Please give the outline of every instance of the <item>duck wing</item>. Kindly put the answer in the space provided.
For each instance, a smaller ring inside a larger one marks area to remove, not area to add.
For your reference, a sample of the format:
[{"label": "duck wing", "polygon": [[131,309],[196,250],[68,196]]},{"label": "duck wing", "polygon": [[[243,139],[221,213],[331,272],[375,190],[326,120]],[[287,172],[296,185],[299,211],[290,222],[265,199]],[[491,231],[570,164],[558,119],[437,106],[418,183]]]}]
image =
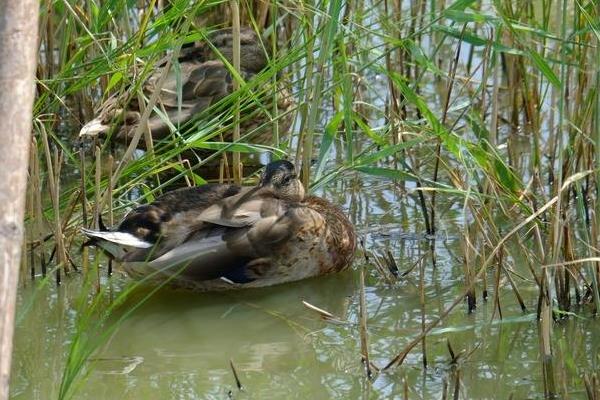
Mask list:
[{"label": "duck wing", "polygon": [[[233,92],[233,83],[231,74],[225,65],[221,61],[212,60],[201,63],[189,62],[180,64],[180,73],[172,67],[166,81],[160,89],[160,96],[157,105],[164,113],[160,115],[155,114],[149,118],[149,126],[154,138],[162,138],[170,133],[170,125],[179,126],[188,122],[219,101]],[[147,93],[151,93],[159,89],[156,85],[159,75],[150,79],[145,89]],[[242,70],[241,74],[244,79],[250,79],[252,74]],[[169,121],[164,121],[166,116]]]},{"label": "duck wing", "polygon": [[[285,204],[279,199],[257,190],[253,193],[243,193],[226,199],[208,208],[197,217],[205,224],[201,228],[189,235],[188,239],[156,257],[152,257],[149,252],[141,251],[131,253],[124,259],[126,268],[133,275],[140,276],[159,271],[167,275],[177,274],[179,278],[194,281],[202,281],[221,278],[236,283],[246,283],[258,278],[257,270],[264,272],[272,269],[272,258],[294,233],[299,223],[297,216],[297,207]],[[239,203],[237,207],[229,211],[224,211],[227,207],[222,203],[226,203],[230,206]]]},{"label": "duck wing", "polygon": [[[155,139],[162,139],[171,133],[171,126],[179,127],[192,119],[226,96],[233,92],[232,77],[227,68],[221,61],[213,60],[199,62],[194,60],[181,62],[178,69],[171,66],[166,78],[161,87],[157,86],[164,70],[160,69],[150,76],[144,85],[144,94],[149,97],[156,91],[160,91],[156,106],[161,112],[152,114],[148,120],[149,129]],[[141,115],[137,100],[133,100],[125,107],[123,107],[129,96],[113,96],[103,103],[98,112],[98,117],[85,124],[80,131],[80,136],[94,136],[100,134],[106,134],[115,122],[123,124],[118,134],[118,139],[122,140],[127,139],[136,129]],[[242,70],[241,75],[246,80],[251,78],[253,73]]]},{"label": "duck wing", "polygon": [[128,257],[140,258],[156,257],[183,242],[194,232],[201,228],[196,224],[202,224],[202,221],[195,221],[194,217],[212,204],[230,196],[248,191],[248,189],[235,185],[208,184],[198,187],[184,188],[169,192],[157,198],[153,203],[136,207],[125,216],[116,229],[89,230],[85,228],[81,230],[90,240],[89,245],[95,245],[101,247],[118,260],[124,259],[125,255],[131,253]]}]

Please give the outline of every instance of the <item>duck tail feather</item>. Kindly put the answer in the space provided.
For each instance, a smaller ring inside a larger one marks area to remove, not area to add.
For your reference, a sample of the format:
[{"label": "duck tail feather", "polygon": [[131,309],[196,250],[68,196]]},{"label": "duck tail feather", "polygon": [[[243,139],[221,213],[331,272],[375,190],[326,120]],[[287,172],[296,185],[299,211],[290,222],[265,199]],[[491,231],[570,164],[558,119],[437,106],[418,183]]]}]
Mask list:
[{"label": "duck tail feather", "polygon": [[131,233],[105,230],[97,230],[99,231],[83,228],[80,231],[91,239],[97,244],[101,241],[109,242],[123,246],[135,248],[150,248],[153,244],[138,238]]},{"label": "duck tail feather", "polygon": [[81,232],[89,238],[81,247],[94,246],[100,248],[112,258],[118,260],[122,260],[128,252],[143,249],[147,249],[153,246],[153,244],[140,239],[130,233],[114,231],[99,231],[81,228]]},{"label": "duck tail feather", "polygon": [[79,133],[79,138],[92,138],[97,137],[101,134],[105,134],[110,127],[102,122],[101,118],[95,118],[84,125],[81,129]]},{"label": "duck tail feather", "polygon": [[98,226],[100,231],[104,232],[109,231],[109,230],[104,223],[102,219],[102,217],[100,213],[98,213]]}]

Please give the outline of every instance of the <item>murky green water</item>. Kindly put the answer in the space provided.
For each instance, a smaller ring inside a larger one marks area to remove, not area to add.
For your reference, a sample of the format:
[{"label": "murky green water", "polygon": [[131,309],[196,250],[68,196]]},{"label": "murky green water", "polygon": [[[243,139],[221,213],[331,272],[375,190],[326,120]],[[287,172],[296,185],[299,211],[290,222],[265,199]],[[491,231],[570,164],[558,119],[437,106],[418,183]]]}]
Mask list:
[{"label": "murky green water", "polygon": [[[379,374],[372,382],[366,379],[360,356],[358,268],[367,267],[366,297],[371,361],[381,368],[421,331],[423,317],[430,322],[463,291],[463,269],[456,255],[460,253],[460,220],[455,218],[456,210],[449,203],[442,232],[436,241],[437,265],[434,269],[428,261],[424,270],[425,308],[420,305],[420,271],[418,267],[394,284],[387,284],[359,254],[352,270],[338,275],[270,288],[228,293],[194,293],[164,290],[155,295],[123,323],[86,365],[89,375],[78,384],[75,399],[222,399],[226,398],[279,399],[302,399],[405,398],[441,398],[445,390],[451,399],[458,381],[459,398],[544,398],[535,311],[537,296],[531,281],[518,281],[529,311],[522,313],[507,282],[502,282],[500,293],[503,320],[492,315],[494,292],[485,303],[478,290],[478,309],[469,315],[465,304],[457,308],[426,340],[427,369],[423,367],[423,351],[420,344],[409,355],[401,367]],[[52,283],[43,289],[24,288],[20,294],[22,319],[17,329],[11,392],[13,399],[56,399],[67,352],[75,328],[81,279],[76,277],[57,289]],[[430,245],[423,237],[414,201],[389,184],[349,180],[323,195],[345,204],[370,252],[381,253],[389,248],[403,272],[415,264]],[[580,317],[557,324],[554,330],[555,363],[561,393],[571,398],[586,398],[580,373],[599,369],[600,329],[595,321]],[[334,313],[346,323],[338,324],[322,321],[317,314],[301,305],[303,300]],[[111,321],[136,304],[149,289],[143,290],[120,307]],[[128,279],[116,274],[111,280],[113,297],[117,295]],[[229,363],[232,359],[244,389],[238,392]],[[463,353],[457,365],[450,365],[448,342],[456,353]],[[362,186],[360,196],[349,189]],[[35,292],[36,302],[30,301]]]}]

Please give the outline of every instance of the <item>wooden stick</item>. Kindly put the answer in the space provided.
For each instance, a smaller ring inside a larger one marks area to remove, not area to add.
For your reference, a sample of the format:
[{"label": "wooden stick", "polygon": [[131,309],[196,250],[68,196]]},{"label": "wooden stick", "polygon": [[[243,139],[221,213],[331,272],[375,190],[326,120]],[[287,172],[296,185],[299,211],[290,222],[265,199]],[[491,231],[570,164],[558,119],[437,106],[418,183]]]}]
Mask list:
[{"label": "wooden stick", "polygon": [[0,400],[8,399],[17,287],[23,236],[23,223],[26,193],[28,158],[32,124],[32,110],[35,91],[34,81],[36,68],[39,1],[33,0],[11,1],[0,0],[3,18],[0,18],[0,119],[4,125],[0,132],[0,180],[3,184],[3,188],[0,192],[0,359]]}]

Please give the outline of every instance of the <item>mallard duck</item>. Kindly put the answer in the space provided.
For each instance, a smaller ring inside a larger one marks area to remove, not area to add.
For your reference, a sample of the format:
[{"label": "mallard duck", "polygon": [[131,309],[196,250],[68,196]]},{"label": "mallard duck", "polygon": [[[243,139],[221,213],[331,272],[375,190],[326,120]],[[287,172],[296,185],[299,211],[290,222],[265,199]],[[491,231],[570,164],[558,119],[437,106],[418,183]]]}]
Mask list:
[{"label": "mallard duck", "polygon": [[[148,128],[153,138],[158,140],[170,135],[173,127],[181,127],[226,96],[233,92],[233,79],[228,69],[217,53],[232,63],[233,53],[233,38],[230,28],[217,31],[207,37],[210,43],[201,43],[198,47],[182,48],[178,60],[179,68],[171,67],[161,88],[157,87],[167,60],[158,63],[157,69],[143,84],[144,95],[149,98],[156,90],[161,90],[156,106],[161,112],[162,116],[153,112],[147,122]],[[113,139],[124,143],[131,140],[141,118],[141,112],[137,96],[127,90],[125,93],[111,97],[101,105],[97,111],[97,117],[83,126],[79,134],[80,138],[104,137],[114,128]],[[242,28],[240,38],[240,75],[246,82],[267,66],[267,58],[263,47],[257,34],[251,28]],[[249,132],[267,122],[269,117],[261,110],[254,109],[255,113],[242,119],[240,128],[243,133]],[[277,106],[280,114],[285,113],[292,105],[291,97],[285,88],[272,88],[278,95]],[[263,143],[272,137],[270,129],[266,126],[254,135],[254,142]],[[291,117],[283,117],[278,120],[280,131],[287,131],[291,122]],[[143,139],[139,145],[145,145]]]},{"label": "mallard duck", "polygon": [[331,203],[319,197],[307,195],[290,161],[279,160],[267,165],[257,186],[248,187],[226,184],[212,184],[175,190],[158,197],[153,203],[140,206],[128,213],[115,230],[81,230],[90,240],[88,244],[98,246],[123,265],[125,272],[136,279],[151,276],[160,281],[167,277],[178,286],[185,286],[201,290],[227,289],[269,286],[339,271],[348,267],[354,255],[356,243],[354,228],[342,211]]}]

